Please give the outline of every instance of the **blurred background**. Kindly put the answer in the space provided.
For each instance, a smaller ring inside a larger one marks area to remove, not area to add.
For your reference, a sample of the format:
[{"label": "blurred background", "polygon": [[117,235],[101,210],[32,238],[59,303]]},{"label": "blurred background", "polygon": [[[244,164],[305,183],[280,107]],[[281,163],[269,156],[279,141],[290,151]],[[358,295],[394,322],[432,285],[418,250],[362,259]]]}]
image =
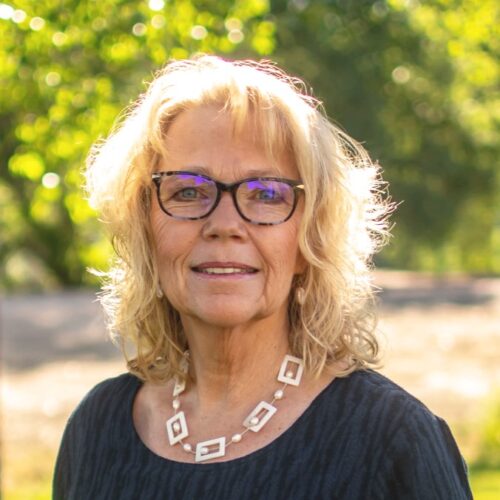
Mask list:
[{"label": "blurred background", "polygon": [[81,190],[84,161],[91,144],[108,133],[121,110],[143,92],[155,71],[171,58],[185,58],[196,52],[214,53],[230,58],[270,58],[290,73],[304,79],[335,122],[363,144],[382,165],[393,200],[399,203],[391,243],[377,258],[376,283],[382,288],[380,332],[386,346],[386,363],[382,371],[409,390],[449,422],[469,465],[476,500],[500,499],[500,4],[495,0],[158,0],[140,1],[122,0],[0,0],[0,322],[2,369],[2,494],[5,499],[48,499],[55,454],[66,419],[77,402],[97,381],[125,370],[117,349],[106,338],[104,320],[94,297],[99,284],[88,268],[105,269],[112,251]]}]

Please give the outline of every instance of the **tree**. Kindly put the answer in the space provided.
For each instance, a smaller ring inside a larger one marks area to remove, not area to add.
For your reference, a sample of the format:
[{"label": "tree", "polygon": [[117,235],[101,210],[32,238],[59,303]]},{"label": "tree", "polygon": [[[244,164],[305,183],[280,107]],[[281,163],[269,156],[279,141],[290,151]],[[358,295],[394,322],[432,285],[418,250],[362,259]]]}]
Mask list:
[{"label": "tree", "polygon": [[499,74],[500,6],[495,0],[319,0],[144,0],[47,0],[43,1],[13,0],[11,4],[0,3],[0,137],[0,286],[11,288],[24,284],[33,286],[78,285],[92,281],[86,267],[104,268],[110,252],[93,214],[81,192],[83,161],[92,142],[108,133],[119,111],[144,89],[143,81],[170,58],[183,58],[200,51],[232,56],[271,57],[287,70],[305,78],[325,104],[327,111],[353,136],[366,142],[367,149],[382,162],[394,199],[403,202],[393,219],[396,223],[394,243],[380,257],[381,264],[408,268],[440,270],[458,269],[480,272],[500,272]]},{"label": "tree", "polygon": [[81,192],[83,161],[91,144],[99,137],[108,133],[119,111],[144,89],[143,79],[171,58],[185,58],[195,51],[229,53],[239,46],[246,52],[266,54],[273,48],[271,26],[264,18],[268,4],[263,0],[237,1],[217,0],[194,1],[188,0],[139,2],[128,0],[81,1],[77,0],[50,0],[35,2],[19,0],[11,5],[0,3],[0,79],[3,91],[0,95],[0,133],[2,138],[0,176],[0,281],[7,289],[23,283],[31,285],[79,285],[91,279],[85,267],[104,267],[109,254],[109,249]]},{"label": "tree", "polygon": [[394,199],[403,202],[394,216],[396,240],[382,256],[381,262],[395,266],[437,270],[457,269],[481,272],[500,271],[500,190],[499,97],[500,5],[494,0],[433,0],[420,3],[416,0],[317,0],[272,1],[272,11],[276,20],[277,46],[273,56],[288,69],[305,76],[332,116],[357,138],[364,141],[371,154],[382,162]]}]

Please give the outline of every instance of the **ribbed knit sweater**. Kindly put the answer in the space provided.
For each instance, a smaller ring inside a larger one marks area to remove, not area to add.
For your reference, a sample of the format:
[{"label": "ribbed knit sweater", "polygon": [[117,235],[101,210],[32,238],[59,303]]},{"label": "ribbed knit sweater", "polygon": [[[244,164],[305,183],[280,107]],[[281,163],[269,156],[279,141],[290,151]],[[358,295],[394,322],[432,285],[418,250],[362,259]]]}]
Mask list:
[{"label": "ribbed knit sweater", "polygon": [[68,420],[54,472],[54,500],[185,500],[251,500],[307,500],[311,499],[362,500],[392,499],[447,500],[472,499],[465,464],[446,423],[434,415],[419,401],[385,377],[373,371],[358,371],[344,378],[338,378],[322,391],[293,425],[268,445],[243,457],[224,462],[192,464],[171,461],[155,454],[144,445],[135,430],[132,415],[133,402],[141,383],[136,377],[126,374],[104,381],[91,390]]}]

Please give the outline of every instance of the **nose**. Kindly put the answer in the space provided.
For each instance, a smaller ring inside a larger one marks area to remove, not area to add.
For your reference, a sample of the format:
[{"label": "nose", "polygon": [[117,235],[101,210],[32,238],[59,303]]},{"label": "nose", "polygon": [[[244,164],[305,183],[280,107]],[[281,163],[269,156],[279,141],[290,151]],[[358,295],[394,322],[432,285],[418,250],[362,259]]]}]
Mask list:
[{"label": "nose", "polygon": [[203,236],[210,239],[223,238],[230,238],[243,239],[246,234],[246,225],[236,208],[230,192],[222,192],[220,200],[213,212],[205,219],[202,232]]}]

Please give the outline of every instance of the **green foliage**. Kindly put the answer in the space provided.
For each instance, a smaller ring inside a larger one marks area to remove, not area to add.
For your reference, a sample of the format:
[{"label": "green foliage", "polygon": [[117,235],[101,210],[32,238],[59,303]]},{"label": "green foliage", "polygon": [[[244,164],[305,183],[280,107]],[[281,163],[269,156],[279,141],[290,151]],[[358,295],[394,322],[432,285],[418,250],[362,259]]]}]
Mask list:
[{"label": "green foliage", "polygon": [[92,211],[82,197],[82,163],[92,143],[99,137],[107,134],[120,110],[143,89],[142,82],[170,58],[184,58],[196,51],[230,53],[237,47],[242,51],[265,54],[272,50],[272,31],[263,16],[268,8],[266,0],[143,1],[121,0],[82,1],[76,0],[48,0],[37,2],[19,0],[0,5],[0,84],[0,134],[2,138],[0,176],[0,281],[7,289],[24,284],[33,286],[78,285],[90,281],[86,266],[105,267],[109,252]]},{"label": "green foliage", "polygon": [[468,460],[469,468],[470,484],[476,500],[491,500],[499,498],[500,494],[500,394],[497,390],[489,395],[480,406],[480,416],[478,420],[465,425],[466,434],[469,434],[469,442],[473,443],[472,448],[473,459]]},{"label": "green foliage", "polygon": [[479,452],[474,463],[474,467],[480,469],[488,469],[500,471],[500,394],[497,394],[496,397],[492,397],[488,400],[480,430],[479,441]]},{"label": "green foliage", "polygon": [[475,500],[497,500],[500,495],[500,471],[496,470],[485,470],[475,469],[470,472],[470,481],[471,487]]},{"label": "green foliage", "polygon": [[317,95],[321,96],[329,113],[356,137],[362,139],[373,156],[380,159],[394,199],[402,203],[395,217],[395,242],[382,256],[381,262],[405,268],[500,272],[500,173],[498,169],[500,108],[500,4],[495,0],[433,0],[425,2],[414,0],[361,1],[357,0],[273,1],[278,41],[274,57],[295,73],[305,75]]},{"label": "green foliage", "polygon": [[441,271],[455,269],[483,272],[500,272],[499,154],[499,99],[500,5],[494,0],[346,0],[216,0],[99,0],[43,0],[0,0],[0,61],[0,264],[0,287],[13,288],[22,285],[38,286],[77,285],[92,281],[85,267],[105,267],[110,252],[94,215],[81,195],[83,161],[92,142],[107,134],[120,110],[144,88],[142,81],[151,79],[153,72],[170,58],[183,58],[198,51],[256,57],[272,55],[284,68],[305,78],[324,101],[328,112],[356,137],[365,140],[367,148],[382,162],[395,200],[403,202],[396,215],[395,241],[381,257],[381,264]]}]

